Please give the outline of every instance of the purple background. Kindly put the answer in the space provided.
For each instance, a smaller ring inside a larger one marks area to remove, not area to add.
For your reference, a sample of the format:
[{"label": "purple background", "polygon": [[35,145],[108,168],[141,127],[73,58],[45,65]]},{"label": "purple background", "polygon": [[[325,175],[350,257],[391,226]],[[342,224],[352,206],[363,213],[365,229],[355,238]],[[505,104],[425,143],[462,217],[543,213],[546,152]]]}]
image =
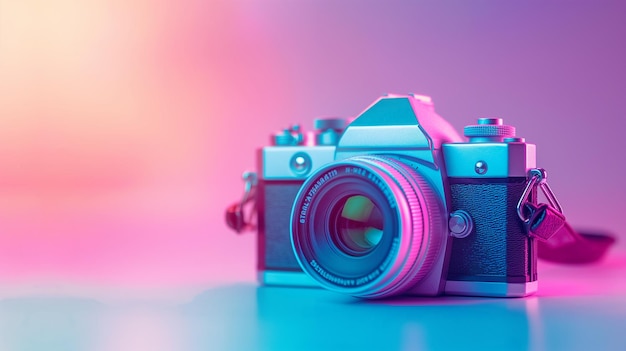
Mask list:
[{"label": "purple background", "polygon": [[626,247],[626,233],[622,230],[626,198],[622,137],[624,126],[626,82],[626,5],[619,1],[207,1],[196,0],[135,2],[65,0],[58,3],[3,2],[0,11],[0,116],[2,121],[0,155],[3,168],[0,177],[0,281],[28,287],[86,284],[94,288],[202,285],[212,281],[254,279],[255,235],[235,236],[224,226],[224,208],[242,195],[241,171],[255,168],[255,149],[268,144],[270,134],[297,122],[310,130],[315,116],[355,116],[383,93],[418,93],[432,96],[437,111],[459,130],[479,117],[500,116],[528,141],[538,145],[538,165],[548,170],[551,184],[571,222],[577,227],[610,230],[619,235],[621,248]]}]

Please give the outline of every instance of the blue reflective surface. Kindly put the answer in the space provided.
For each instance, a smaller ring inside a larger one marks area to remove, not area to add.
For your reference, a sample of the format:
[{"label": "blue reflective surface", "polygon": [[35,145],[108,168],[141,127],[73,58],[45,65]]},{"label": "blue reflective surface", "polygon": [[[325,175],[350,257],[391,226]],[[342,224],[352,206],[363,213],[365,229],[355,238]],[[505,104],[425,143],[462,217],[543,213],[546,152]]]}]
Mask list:
[{"label": "blue reflective surface", "polygon": [[[622,333],[626,324],[625,297],[597,298],[567,298],[563,299],[534,297],[522,299],[495,299],[458,297],[422,298],[407,298],[374,303],[337,295],[321,290],[259,287],[240,285],[207,291],[184,308],[188,321],[192,322],[195,350],[210,350],[217,344],[231,350],[338,350],[357,349],[361,350],[472,349],[524,350],[531,349],[619,349],[626,345],[626,338]],[[218,333],[211,332],[217,326]]]},{"label": "blue reflective surface", "polygon": [[495,350],[624,350],[626,342],[626,256],[615,257],[601,265],[582,267],[561,267],[544,264],[542,285],[537,296],[511,299],[499,298],[444,297],[430,298],[409,297],[379,301],[365,301],[318,289],[269,287],[261,287],[252,282],[220,285],[208,288],[185,301],[140,298],[115,300],[62,297],[18,297],[0,301],[0,350],[128,351],[133,350],[165,351],[178,350],[443,350],[472,349]]}]

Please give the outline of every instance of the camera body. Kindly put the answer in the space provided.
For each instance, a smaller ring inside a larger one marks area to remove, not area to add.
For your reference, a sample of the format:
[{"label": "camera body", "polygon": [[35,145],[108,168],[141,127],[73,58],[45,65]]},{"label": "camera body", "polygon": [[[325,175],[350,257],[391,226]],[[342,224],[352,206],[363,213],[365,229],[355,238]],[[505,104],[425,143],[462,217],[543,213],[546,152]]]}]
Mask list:
[{"label": "camera body", "polygon": [[[377,298],[400,294],[431,296],[442,294],[477,296],[525,296],[537,291],[536,240],[529,236],[516,211],[516,206],[528,182],[527,172],[535,166],[535,146],[515,136],[515,129],[494,118],[479,119],[478,124],[465,127],[466,142],[436,111],[429,97],[416,95],[386,95],[377,100],[346,127],[342,119],[316,120],[317,133],[305,136],[296,128],[274,136],[274,145],[260,148],[258,158],[259,182],[257,187],[258,249],[259,280],[263,285],[318,286],[360,297]],[[532,202],[537,198],[533,192],[528,199]]]}]

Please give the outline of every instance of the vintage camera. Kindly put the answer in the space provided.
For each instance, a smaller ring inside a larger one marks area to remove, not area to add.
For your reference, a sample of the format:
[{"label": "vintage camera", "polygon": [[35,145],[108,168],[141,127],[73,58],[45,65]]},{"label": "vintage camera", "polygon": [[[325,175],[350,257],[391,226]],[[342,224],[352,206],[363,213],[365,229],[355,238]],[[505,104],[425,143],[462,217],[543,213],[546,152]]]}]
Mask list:
[{"label": "vintage camera", "polygon": [[255,204],[258,224],[258,261],[259,279],[264,285],[319,286],[358,297],[379,298],[400,294],[429,295],[447,294],[477,296],[525,296],[537,290],[537,247],[534,236],[529,235],[521,199],[531,204],[536,203],[536,191],[529,187],[529,175],[536,165],[536,147],[515,136],[515,127],[504,125],[500,118],[479,118],[477,124],[465,126],[464,133],[468,140],[464,141],[449,123],[437,114],[429,96],[411,95],[383,95],[348,125],[341,119],[321,119],[316,121],[316,132],[305,135],[296,127],[273,136],[273,145],[259,149]]}]

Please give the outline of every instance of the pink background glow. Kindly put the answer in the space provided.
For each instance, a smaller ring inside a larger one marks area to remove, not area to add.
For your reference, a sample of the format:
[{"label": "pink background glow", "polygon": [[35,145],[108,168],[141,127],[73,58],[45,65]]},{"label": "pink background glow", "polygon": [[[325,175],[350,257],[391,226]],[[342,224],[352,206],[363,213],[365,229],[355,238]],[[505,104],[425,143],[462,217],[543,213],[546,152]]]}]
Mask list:
[{"label": "pink background glow", "polygon": [[211,1],[189,0],[173,1],[61,0],[49,2],[0,0],[0,284],[57,286],[77,284],[133,286],[202,285],[215,280],[254,279],[254,235],[236,237],[223,224],[223,209],[241,195],[240,171],[253,168],[255,148],[268,144],[269,134],[297,122],[310,129],[314,117],[322,115],[354,116],[382,94],[415,92],[432,96],[439,113],[459,129],[481,116],[499,116],[517,127],[519,135],[538,145],[538,163],[550,172],[550,182],[575,227],[608,229],[621,236],[621,248],[626,247],[623,224],[626,196],[623,138],[626,85],[626,5],[619,2],[531,1],[518,4],[498,1]]}]

